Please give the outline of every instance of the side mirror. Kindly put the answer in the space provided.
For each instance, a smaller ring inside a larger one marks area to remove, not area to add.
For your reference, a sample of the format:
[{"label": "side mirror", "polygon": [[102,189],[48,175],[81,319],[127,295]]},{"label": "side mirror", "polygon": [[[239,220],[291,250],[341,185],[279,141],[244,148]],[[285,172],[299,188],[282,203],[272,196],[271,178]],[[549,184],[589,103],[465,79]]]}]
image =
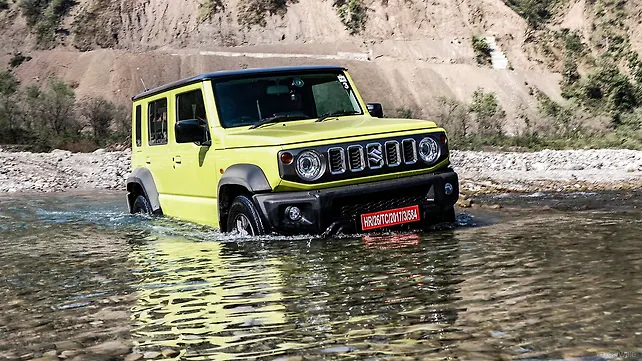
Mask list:
[{"label": "side mirror", "polygon": [[192,143],[203,144],[208,143],[207,129],[202,125],[201,126],[202,122],[196,119],[186,120],[180,121],[175,124],[175,134],[177,143]]},{"label": "side mirror", "polygon": [[367,103],[367,109],[371,116],[379,118],[383,118],[384,116],[382,105],[379,103]]}]

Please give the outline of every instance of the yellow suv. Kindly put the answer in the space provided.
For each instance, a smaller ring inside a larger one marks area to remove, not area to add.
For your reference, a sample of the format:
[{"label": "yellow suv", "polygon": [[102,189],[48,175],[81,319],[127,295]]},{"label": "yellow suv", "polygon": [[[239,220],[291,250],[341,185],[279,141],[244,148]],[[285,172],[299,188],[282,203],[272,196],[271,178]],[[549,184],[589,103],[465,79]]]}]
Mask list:
[{"label": "yellow suv", "polygon": [[131,212],[159,214],[217,227],[226,232],[235,231],[245,235],[259,235],[267,233],[296,234],[326,234],[358,232],[395,227],[416,227],[455,220],[454,206],[459,194],[458,177],[450,167],[448,141],[445,130],[427,120],[384,119],[381,104],[365,104],[346,69],[332,66],[310,66],[213,72],[168,84],[133,97],[132,172],[127,181],[128,203]]}]

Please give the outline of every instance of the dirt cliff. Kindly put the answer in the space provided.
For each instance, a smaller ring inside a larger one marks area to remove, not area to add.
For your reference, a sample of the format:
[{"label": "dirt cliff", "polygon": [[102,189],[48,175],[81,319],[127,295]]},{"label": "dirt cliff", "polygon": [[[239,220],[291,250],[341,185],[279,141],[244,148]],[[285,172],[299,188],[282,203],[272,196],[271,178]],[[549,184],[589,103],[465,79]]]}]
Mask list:
[{"label": "dirt cliff", "polygon": [[[537,101],[533,95],[537,88],[555,100],[561,100],[560,77],[532,43],[533,32],[525,20],[501,0],[362,0],[360,18],[364,22],[348,26],[338,9],[357,2],[350,0],[80,0],[69,9],[55,29],[54,40],[43,47],[34,28],[28,26],[18,1],[0,12],[0,45],[6,50],[0,57],[0,64],[6,64],[15,53],[22,52],[34,58],[13,70],[24,84],[37,83],[55,75],[73,84],[80,98],[99,95],[123,103],[142,89],[141,77],[149,87],[203,72],[250,67],[305,64],[340,64],[350,68],[366,100],[383,102],[389,112],[399,108],[412,109],[415,115],[433,115],[437,97],[448,97],[467,102],[478,87],[495,93],[509,115],[509,130],[519,128],[518,112],[536,109]],[[505,55],[510,65],[507,70],[477,65],[471,39],[474,35],[497,38],[497,51]],[[559,17],[551,25],[582,29],[589,26],[584,0],[559,6]],[[642,32],[638,24],[632,24],[631,34]]]}]

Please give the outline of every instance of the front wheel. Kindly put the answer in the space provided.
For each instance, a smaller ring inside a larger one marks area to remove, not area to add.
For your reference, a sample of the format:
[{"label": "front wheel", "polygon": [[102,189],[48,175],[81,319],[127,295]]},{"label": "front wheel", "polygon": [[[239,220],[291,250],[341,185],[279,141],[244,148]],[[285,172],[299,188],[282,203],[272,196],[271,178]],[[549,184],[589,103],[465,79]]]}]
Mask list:
[{"label": "front wheel", "polygon": [[259,213],[250,199],[247,196],[241,195],[235,198],[230,207],[227,220],[227,230],[231,232],[236,232],[242,236],[257,236],[265,234],[265,230]]}]

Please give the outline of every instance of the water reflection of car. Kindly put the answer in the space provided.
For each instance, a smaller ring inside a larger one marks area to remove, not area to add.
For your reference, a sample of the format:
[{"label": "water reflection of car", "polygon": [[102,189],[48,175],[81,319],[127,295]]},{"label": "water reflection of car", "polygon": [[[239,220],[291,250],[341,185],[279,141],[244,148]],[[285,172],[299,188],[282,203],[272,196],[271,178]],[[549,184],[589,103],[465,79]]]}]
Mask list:
[{"label": "water reflection of car", "polygon": [[127,182],[129,211],[162,214],[245,234],[256,235],[272,232],[287,234],[303,233],[310,234],[364,231],[403,226],[421,227],[428,224],[455,221],[454,205],[458,197],[458,177],[450,167],[448,139],[444,130],[431,121],[406,119],[383,119],[381,104],[365,104],[345,68],[325,66],[258,69],[210,73],[168,84],[133,97],[132,173]]},{"label": "water reflection of car", "polygon": [[[135,264],[137,303],[132,309],[134,325],[133,338],[141,351],[155,351],[170,348],[180,351],[182,360],[200,360],[273,359],[287,355],[324,355],[325,349],[345,344],[344,349],[358,349],[363,359],[379,356],[379,352],[390,353],[389,344],[401,342],[405,345],[416,345],[414,352],[427,352],[419,340],[449,332],[458,318],[459,260],[457,240],[450,234],[439,234],[430,238],[400,237],[409,241],[404,248],[371,248],[360,239],[340,239],[309,244],[305,241],[285,240],[234,243],[200,242],[178,237],[161,236],[136,243],[130,257]],[[377,244],[385,244],[384,236],[377,236]],[[404,348],[397,351],[408,354],[410,349]]]}]

